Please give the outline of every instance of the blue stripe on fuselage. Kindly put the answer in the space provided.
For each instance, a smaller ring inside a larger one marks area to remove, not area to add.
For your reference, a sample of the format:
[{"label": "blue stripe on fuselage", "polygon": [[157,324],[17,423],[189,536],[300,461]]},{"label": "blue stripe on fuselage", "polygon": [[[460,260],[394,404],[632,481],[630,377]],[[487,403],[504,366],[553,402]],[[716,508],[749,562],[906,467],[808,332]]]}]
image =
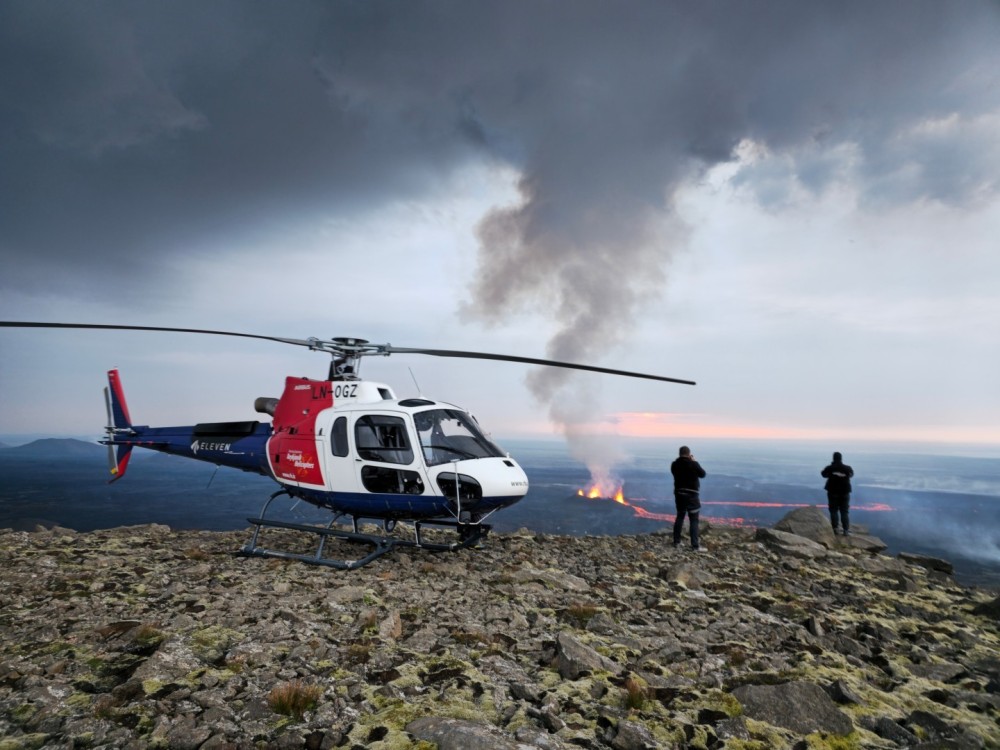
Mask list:
[{"label": "blue stripe on fuselage", "polygon": [[[414,520],[451,517],[454,512],[454,505],[447,497],[428,495],[381,493],[325,492],[290,486],[286,488],[290,494],[314,505],[352,516],[363,517],[406,519]],[[524,498],[520,495],[486,498],[476,501],[463,502],[462,509],[481,517],[495,510],[509,506]]]},{"label": "blue stripe on fuselage", "polygon": [[159,427],[133,426],[130,435],[115,435],[110,442],[115,445],[128,445],[235,468],[272,477],[267,461],[266,446],[271,433],[271,424],[259,424],[250,435],[197,434],[195,426]]}]

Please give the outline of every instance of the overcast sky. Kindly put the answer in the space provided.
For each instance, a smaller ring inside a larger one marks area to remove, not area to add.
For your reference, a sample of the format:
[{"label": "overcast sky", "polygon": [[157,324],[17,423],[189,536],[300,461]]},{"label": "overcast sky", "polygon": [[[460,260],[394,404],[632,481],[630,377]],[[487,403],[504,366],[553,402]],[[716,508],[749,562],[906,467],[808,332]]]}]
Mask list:
[{"label": "overcast sky", "polygon": [[[212,328],[293,337],[357,336],[401,346],[467,349],[573,361],[697,380],[691,387],[494,363],[412,356],[366,361],[364,373],[409,396],[417,392],[468,407],[496,438],[564,434],[664,435],[685,442],[716,436],[817,439],[825,448],[868,439],[1000,444],[1000,6],[995,2],[517,2],[7,2],[0,4],[0,319]],[[325,356],[278,344],[171,334],[34,331],[0,330],[0,433],[98,434],[105,415],[100,392],[107,368],[119,365],[135,420],[153,425],[252,418],[254,397],[280,394],[285,375],[324,376]]]}]

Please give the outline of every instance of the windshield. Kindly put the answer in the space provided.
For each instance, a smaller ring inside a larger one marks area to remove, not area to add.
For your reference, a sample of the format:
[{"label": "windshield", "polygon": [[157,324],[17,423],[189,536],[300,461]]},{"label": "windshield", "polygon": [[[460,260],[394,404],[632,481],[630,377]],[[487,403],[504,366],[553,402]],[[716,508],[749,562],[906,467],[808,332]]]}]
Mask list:
[{"label": "windshield", "polygon": [[468,413],[455,409],[436,409],[416,413],[413,418],[427,465],[431,466],[464,459],[491,457],[502,457],[506,454],[485,436],[476,422]]}]

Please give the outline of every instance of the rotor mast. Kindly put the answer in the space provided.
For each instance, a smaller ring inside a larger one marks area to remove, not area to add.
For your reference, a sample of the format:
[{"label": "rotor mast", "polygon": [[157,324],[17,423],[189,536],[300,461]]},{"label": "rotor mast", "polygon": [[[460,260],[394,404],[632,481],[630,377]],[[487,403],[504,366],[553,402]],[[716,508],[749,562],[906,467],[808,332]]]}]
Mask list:
[{"label": "rotor mast", "polygon": [[310,350],[325,352],[331,354],[331,360],[328,379],[332,381],[355,381],[360,380],[360,362],[362,357],[372,355],[389,356],[390,345],[372,344],[364,339],[349,337],[336,337],[330,340],[322,340],[311,336],[307,341]]}]

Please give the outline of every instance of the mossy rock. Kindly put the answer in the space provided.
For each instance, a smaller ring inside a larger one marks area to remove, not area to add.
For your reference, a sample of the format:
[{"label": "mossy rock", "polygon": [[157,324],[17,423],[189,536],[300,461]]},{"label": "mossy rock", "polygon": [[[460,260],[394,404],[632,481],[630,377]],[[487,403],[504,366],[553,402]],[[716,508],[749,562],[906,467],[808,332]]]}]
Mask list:
[{"label": "mossy rock", "polygon": [[853,732],[850,735],[842,736],[829,735],[824,733],[815,733],[808,735],[804,738],[807,750],[861,750],[865,746],[857,732]]},{"label": "mossy rock", "polygon": [[243,639],[242,634],[234,630],[219,626],[212,626],[192,633],[190,637],[190,643],[192,651],[199,659],[212,666],[222,666],[225,660],[225,656],[234,643]]},{"label": "mossy rock", "polygon": [[74,687],[82,692],[99,693],[109,692],[114,688],[128,680],[146,658],[134,654],[124,653],[116,653],[102,657],[93,657],[87,662],[93,672],[89,675],[82,675],[73,682]]},{"label": "mossy rock", "polygon": [[0,750],[37,750],[45,746],[50,739],[50,735],[42,733],[34,733],[14,738],[0,739]]}]

